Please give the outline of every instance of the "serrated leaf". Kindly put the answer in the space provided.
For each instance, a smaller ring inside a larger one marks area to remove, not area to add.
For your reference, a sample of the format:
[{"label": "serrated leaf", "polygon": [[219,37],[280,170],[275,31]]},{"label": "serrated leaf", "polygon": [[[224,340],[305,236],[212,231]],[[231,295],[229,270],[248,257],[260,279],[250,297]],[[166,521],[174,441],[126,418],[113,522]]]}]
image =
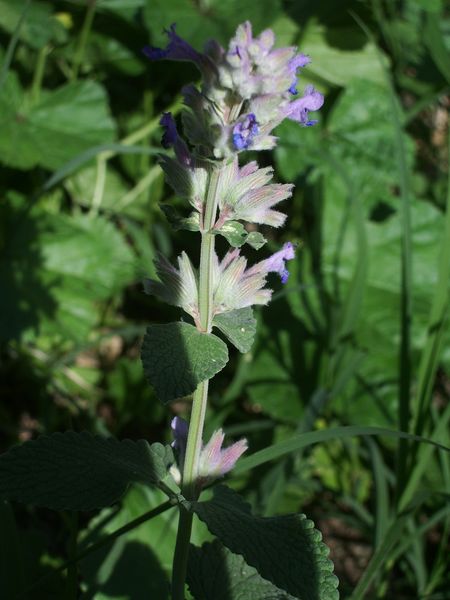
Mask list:
[{"label": "serrated leaf", "polygon": [[109,506],[118,500],[125,492],[131,483],[139,482],[155,486],[166,477],[168,466],[173,463],[174,459],[171,447],[155,443],[150,446],[146,440],[135,441],[127,440],[119,441],[114,438],[103,438],[86,432],[78,433],[71,431],[42,437],[15,447],[0,456],[0,499],[13,500],[58,510],[79,510],[86,511]]},{"label": "serrated leaf", "polygon": [[253,315],[253,310],[249,307],[239,309],[216,315],[213,320],[213,325],[217,327],[230,341],[240,352],[244,353],[249,351],[253,343],[256,331],[256,320]]},{"label": "serrated leaf", "polygon": [[92,81],[83,81],[70,83],[50,92],[46,92],[37,103],[31,104],[25,97],[17,77],[14,73],[10,73],[0,93],[0,157],[7,165],[21,169],[28,169],[38,164],[49,169],[56,169],[92,146],[113,141],[116,126],[110,116],[105,89],[99,84]]},{"label": "serrated leaf", "polygon": [[212,543],[204,543],[202,547],[190,546],[187,580],[190,591],[196,600],[296,600],[293,596],[278,588],[268,581],[262,578],[256,570],[245,562],[242,556],[232,553],[217,540]]},{"label": "serrated leaf", "polygon": [[228,352],[226,344],[215,335],[202,333],[190,324],[182,322],[152,325],[147,328],[142,347],[141,354],[145,374],[150,383],[154,388],[160,400],[164,403],[193,393],[200,382],[210,379],[224,367],[228,361]]},{"label": "serrated leaf", "polygon": [[169,222],[176,231],[181,230],[186,230],[195,232],[199,230],[199,214],[196,212],[192,212],[189,217],[181,217],[177,211],[172,206],[165,204],[160,204],[160,207]]},{"label": "serrated leaf", "polygon": [[186,506],[197,515],[231,552],[242,555],[247,563],[256,569],[262,577],[301,600],[335,600],[339,598],[337,587],[338,581],[333,572],[333,564],[328,558],[329,550],[323,542],[320,532],[314,528],[314,523],[302,514],[294,514],[272,517],[260,517],[252,515],[249,505],[235,492],[225,486],[217,486],[214,490],[214,496],[210,501],[188,503]]}]

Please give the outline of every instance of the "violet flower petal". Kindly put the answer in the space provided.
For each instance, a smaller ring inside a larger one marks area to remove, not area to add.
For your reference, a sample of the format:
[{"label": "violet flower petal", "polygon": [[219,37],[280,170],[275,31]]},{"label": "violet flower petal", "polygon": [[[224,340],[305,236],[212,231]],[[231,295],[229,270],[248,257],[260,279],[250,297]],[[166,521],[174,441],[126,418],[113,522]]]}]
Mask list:
[{"label": "violet flower petal", "polygon": [[313,85],[308,85],[305,89],[303,97],[293,101],[284,110],[284,115],[290,119],[298,122],[306,126],[310,126],[314,124],[314,122],[308,119],[308,112],[319,110],[323,104],[324,98],[322,94],[314,89]]},{"label": "violet flower petal", "polygon": [[242,150],[251,146],[254,138],[259,132],[259,126],[254,113],[249,113],[245,118],[236,124],[233,129],[233,144],[236,150]]},{"label": "violet flower petal", "polygon": [[174,23],[170,26],[170,30],[164,30],[170,40],[165,49],[148,46],[145,46],[142,51],[150,60],[171,60],[190,61],[200,65],[203,61],[205,56],[198,52],[188,43],[175,33],[176,24]]}]

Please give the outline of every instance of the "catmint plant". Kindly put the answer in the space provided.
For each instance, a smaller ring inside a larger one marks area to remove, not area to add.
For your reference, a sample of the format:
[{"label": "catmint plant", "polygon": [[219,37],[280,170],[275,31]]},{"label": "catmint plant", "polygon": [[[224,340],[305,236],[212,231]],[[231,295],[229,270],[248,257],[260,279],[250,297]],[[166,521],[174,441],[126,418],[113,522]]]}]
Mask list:
[{"label": "catmint plant", "polygon": [[[273,169],[246,159],[246,152],[275,148],[274,128],[287,118],[306,128],[315,124],[309,113],[322,107],[323,96],[308,84],[300,94],[301,71],[311,60],[292,47],[274,48],[274,33],[269,29],[254,38],[250,22],[240,25],[226,50],[211,40],[200,53],[177,35],[174,24],[167,32],[169,43],[165,49],[148,47],[143,51],[150,60],[177,60],[194,62],[203,78],[199,88],[191,84],[183,89],[184,103],[179,127],[170,113],[163,114],[161,124],[163,131],[160,163],[169,184],[189,208],[190,214],[180,215],[169,205],[162,207],[175,228],[200,233],[200,262],[195,265],[184,251],[173,265],[163,254],[156,257],[157,279],[146,279],[144,291],[185,311],[181,321],[147,326],[141,353],[144,372],[162,403],[192,395],[192,406],[188,423],[177,415],[171,421],[173,443],[165,445],[69,431],[44,435],[13,448],[0,456],[0,500],[14,500],[58,510],[91,511],[119,502],[131,483],[158,487],[169,499],[110,535],[116,537],[174,507],[180,512],[172,571],[172,600],[184,600],[186,580],[194,600],[238,599],[337,600],[337,582],[326,547],[312,522],[300,513],[260,518],[237,492],[217,481],[255,459],[253,455],[238,462],[249,446],[246,439],[229,442],[220,428],[208,440],[203,438],[209,382],[228,362],[228,347],[221,334],[242,353],[250,350],[256,328],[251,306],[268,304],[273,291],[267,287],[268,274],[277,273],[283,285],[289,280],[288,264],[295,256],[295,245],[289,240],[270,255],[250,263],[241,248],[246,245],[258,250],[267,242],[254,225],[248,231],[243,223],[281,228],[287,218],[278,205],[292,194],[292,184],[273,183]],[[72,565],[112,540],[107,538],[77,552],[73,525],[69,557],[71,597],[78,597],[78,581]],[[217,539],[198,548],[189,543],[194,515],[203,522]],[[215,249],[216,236],[222,236],[231,248],[219,255]],[[209,486],[213,493],[203,494]]]},{"label": "catmint plant", "polygon": [[[247,440],[241,440],[225,447],[223,430],[215,431],[209,441],[202,440],[210,379],[226,362],[219,352],[200,340],[201,336],[220,345],[212,332],[216,327],[240,350],[247,350],[252,331],[253,319],[250,306],[268,304],[273,291],[266,286],[268,273],[277,273],[284,285],[289,278],[288,261],[294,259],[295,245],[288,241],[274,254],[250,265],[240,249],[246,243],[258,250],[267,242],[259,232],[247,232],[243,223],[281,227],[287,216],[278,209],[280,202],[290,197],[293,185],[273,183],[273,167],[260,168],[256,161],[246,161],[246,151],[271,150],[278,142],[273,130],[285,119],[290,119],[307,128],[315,124],[308,114],[321,108],[324,97],[309,84],[299,93],[302,69],[309,64],[310,58],[293,47],[275,48],[275,34],[269,29],[254,37],[250,22],[239,25],[226,50],[214,40],[206,44],[203,52],[199,52],[178,36],[174,24],[166,32],[169,40],[166,48],[145,47],[144,54],[152,61],[168,60],[193,62],[202,76],[200,88],[192,84],[182,88],[184,102],[180,130],[170,112],[161,117],[163,147],[174,151],[173,156],[163,154],[159,160],[168,182],[176,194],[191,206],[190,217],[181,217],[167,211],[177,227],[199,232],[201,237],[200,262],[198,268],[183,251],[174,267],[162,254],[155,260],[158,279],[145,281],[145,291],[168,303],[183,308],[188,320],[179,325],[178,343],[186,345],[184,362],[189,370],[196,370],[187,339],[195,333],[189,329],[195,327],[199,344],[204,343],[205,351],[197,357],[206,364],[203,376],[195,372],[184,392],[193,392],[192,409],[188,424],[177,416],[171,421],[178,464],[172,468],[174,479],[180,484],[183,497],[188,501],[197,501],[203,487],[232,470],[237,460],[247,449]],[[181,508],[177,542],[174,559],[172,596],[174,600],[183,600],[192,518],[192,514]],[[143,361],[150,383],[161,390],[161,360],[155,357],[162,336],[150,330],[144,342]],[[219,257],[214,247],[217,235],[222,235],[233,248]],[[170,401],[179,394],[174,386],[163,388],[163,400]],[[177,367],[168,377],[184,376]],[[163,332],[174,337],[174,327],[167,327]]]}]

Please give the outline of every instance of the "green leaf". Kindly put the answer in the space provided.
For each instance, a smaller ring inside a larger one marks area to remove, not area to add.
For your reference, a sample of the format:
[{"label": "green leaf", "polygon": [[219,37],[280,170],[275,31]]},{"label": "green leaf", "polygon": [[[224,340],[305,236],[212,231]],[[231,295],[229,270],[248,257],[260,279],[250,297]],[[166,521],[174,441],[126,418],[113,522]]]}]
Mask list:
[{"label": "green leaf", "polygon": [[236,492],[224,486],[217,486],[213,491],[213,497],[210,501],[188,503],[189,509],[195,513],[231,552],[242,555],[247,563],[256,569],[262,577],[301,600],[334,600],[340,597],[337,588],[338,581],[333,572],[333,564],[327,557],[329,552],[314,524],[302,514],[293,514],[274,517],[260,517],[252,515],[249,506]]},{"label": "green leaf", "polygon": [[228,241],[230,245],[236,248],[241,246],[247,241],[248,234],[243,224],[237,221],[228,221],[219,229],[212,231],[216,234],[220,234]]},{"label": "green leaf", "polygon": [[166,478],[168,467],[174,460],[171,448],[157,443],[150,445],[144,440],[135,441],[127,440],[119,441],[113,438],[103,438],[86,432],[78,433],[70,431],[40,437],[34,441],[29,441],[17,446],[0,456],[0,499],[13,500],[58,510],[79,510],[86,511],[111,505],[123,495],[131,483],[140,482],[152,485],[157,485]]},{"label": "green leaf", "polygon": [[226,344],[213,334],[200,333],[194,326],[183,322],[164,324],[156,324],[148,327],[143,342],[141,354],[145,374],[150,383],[154,388],[160,400],[164,403],[193,393],[200,382],[210,379],[224,367],[228,361],[228,352]]},{"label": "green leaf", "polygon": [[213,320],[213,325],[217,327],[230,341],[240,352],[244,353],[249,351],[253,343],[256,332],[256,320],[253,315],[253,310],[249,307],[239,309],[216,315]]},{"label": "green leaf", "polygon": [[253,231],[248,234],[246,242],[247,243],[252,247],[257,250],[264,246],[265,245],[267,241],[264,237],[260,232]]},{"label": "green leaf", "polygon": [[[302,51],[314,58],[313,62],[305,73],[308,78],[308,72],[331,84],[345,86],[352,80],[364,79],[379,82],[384,80],[383,72],[377,54],[378,50],[372,42],[365,42],[364,33],[357,31],[353,28],[337,27],[333,29],[324,27],[311,19],[311,23],[302,34]],[[354,44],[360,42],[360,48],[354,49],[348,49],[349,38]]]},{"label": "green leaf", "polygon": [[46,92],[38,103],[31,105],[23,93],[16,75],[10,73],[0,94],[0,157],[7,165],[23,169],[28,169],[38,164],[50,169],[56,169],[82,152],[95,145],[113,141],[116,126],[110,116],[105,91],[101,85],[92,81],[85,81],[70,83],[51,92]]},{"label": "green leaf", "polygon": [[240,247],[246,243],[257,249],[261,248],[267,241],[261,233],[257,232],[247,232],[243,224],[237,221],[227,221],[219,230],[213,230],[213,233],[222,235],[228,241],[230,245],[236,248]]},{"label": "green leaf", "polygon": [[[26,204],[20,197],[11,195],[11,201],[5,202],[0,209],[0,231],[3,235],[6,251],[0,259],[0,277],[4,285],[0,299],[0,339],[18,338],[26,332],[30,336],[32,327],[41,335],[48,334],[68,340],[84,340],[99,319],[100,302],[119,294],[124,286],[136,278],[136,260],[122,233],[113,224],[102,217],[91,217],[87,215],[45,214],[37,207],[31,211],[26,210]],[[22,277],[16,277],[18,272],[22,273]]]},{"label": "green leaf", "polygon": [[182,230],[186,230],[195,232],[199,230],[199,213],[194,211],[190,215],[189,217],[181,217],[177,211],[171,206],[167,204],[160,204],[160,207],[167,219],[174,229],[175,231]]},{"label": "green leaf", "polygon": [[[58,42],[63,42],[67,39],[67,34],[63,26],[59,21],[52,13],[52,6],[44,1],[38,3],[30,1],[27,11],[26,18],[20,30],[19,38],[36,50],[40,49],[51,40]],[[9,33],[13,33],[20,18],[27,4],[27,0],[15,0],[12,2],[9,0],[0,0],[0,27],[4,29]]]},{"label": "green leaf", "polygon": [[161,33],[167,25],[176,21],[177,25],[177,33],[200,51],[205,43],[205,30],[209,39],[215,39],[226,45],[238,25],[246,20],[251,21],[255,32],[260,31],[271,24],[280,13],[280,0],[261,0],[257,3],[244,3],[240,0],[228,0],[224,2],[217,0],[211,0],[206,11],[200,5],[182,0],[173,0],[169,2],[162,0],[153,0],[152,4],[146,3],[144,11],[144,17],[147,25],[158,46],[166,44],[166,37]]},{"label": "green leaf", "polygon": [[295,600],[293,596],[279,589],[268,581],[262,578],[254,568],[246,564],[242,556],[232,553],[217,540],[212,543],[204,543],[201,548],[190,545],[187,579],[188,586],[195,600]]},{"label": "green leaf", "polygon": [[426,438],[409,434],[405,432],[377,427],[343,426],[345,427],[336,427],[329,429],[303,433],[274,444],[247,457],[241,459],[233,469],[235,476],[269,462],[312,445],[332,440],[343,439],[355,436],[384,436],[396,439],[405,439],[430,444],[436,448],[450,452],[450,448]]},{"label": "green leaf", "polygon": [[21,540],[15,520],[13,512],[9,504],[0,501],[0,523],[2,535],[0,541],[0,585],[5,598],[14,598],[22,592],[24,587],[24,575],[23,554],[21,544]]}]

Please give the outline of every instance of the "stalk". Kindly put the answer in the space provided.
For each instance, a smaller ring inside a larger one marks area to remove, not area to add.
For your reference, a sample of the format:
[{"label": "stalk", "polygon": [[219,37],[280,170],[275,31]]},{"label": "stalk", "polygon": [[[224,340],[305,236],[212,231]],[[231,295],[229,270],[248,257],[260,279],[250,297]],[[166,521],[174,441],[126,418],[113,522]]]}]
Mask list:
[{"label": "stalk", "polygon": [[87,8],[84,21],[83,23],[79,41],[73,61],[72,70],[72,79],[75,80],[78,78],[79,71],[83,61],[86,45],[93,23],[96,6],[96,0],[88,0],[87,4]]},{"label": "stalk", "polygon": [[[205,206],[204,219],[204,225],[202,233],[199,278],[199,320],[202,332],[210,333],[212,328],[213,286],[213,264],[215,237],[212,231],[216,218],[218,202],[218,190],[220,182],[221,168],[219,167],[211,171]],[[182,484],[182,495],[189,500],[197,500],[199,492],[196,486],[199,458],[202,444],[204,424],[208,397],[209,380],[200,383],[194,394],[185,456]],[[180,506],[180,514],[173,565],[172,582],[172,600],[184,600],[184,592],[193,515]]]}]

